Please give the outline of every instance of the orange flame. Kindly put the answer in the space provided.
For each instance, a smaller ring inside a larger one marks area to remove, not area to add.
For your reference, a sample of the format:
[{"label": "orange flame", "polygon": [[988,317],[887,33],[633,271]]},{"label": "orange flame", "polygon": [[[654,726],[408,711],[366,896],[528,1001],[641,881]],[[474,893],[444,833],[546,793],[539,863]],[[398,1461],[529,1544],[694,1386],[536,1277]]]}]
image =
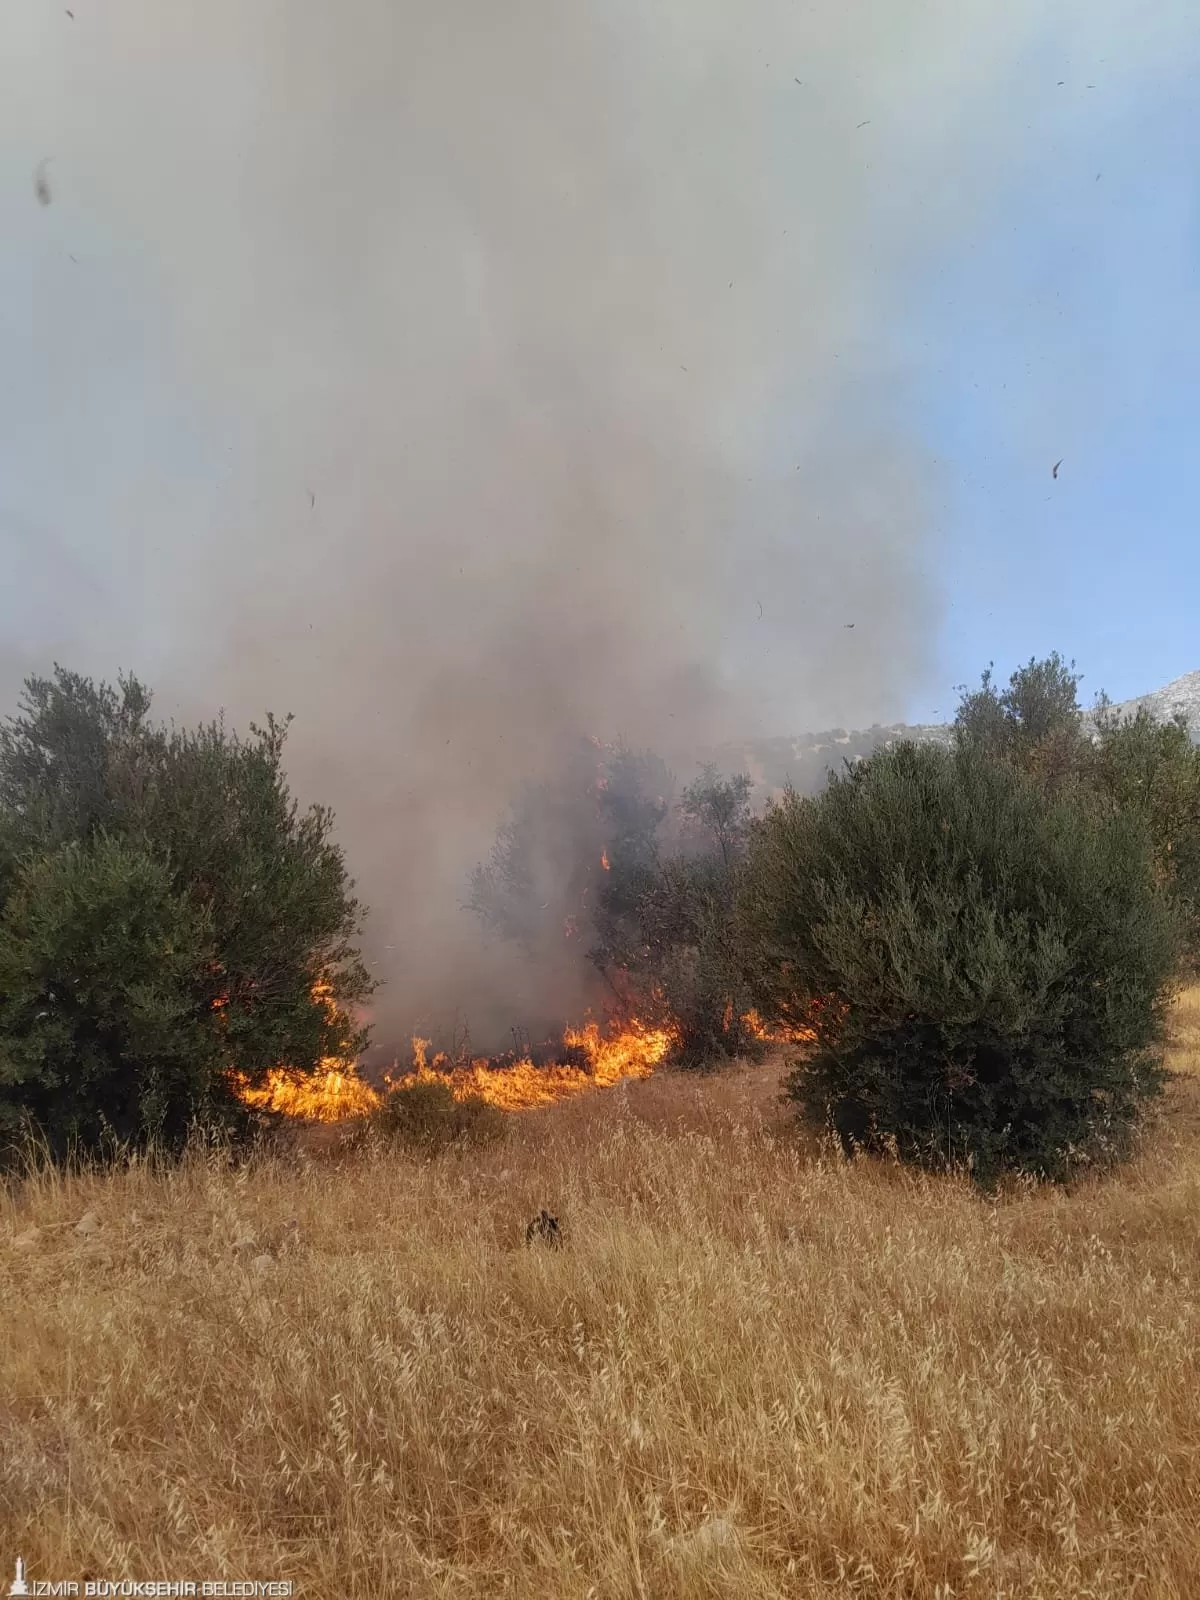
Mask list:
[{"label": "orange flame", "polygon": [[395,1082],[436,1081],[448,1082],[457,1100],[478,1097],[503,1110],[516,1111],[548,1105],[597,1088],[609,1087],[624,1079],[649,1077],[666,1056],[674,1039],[669,1030],[634,1023],[607,1037],[594,1020],[580,1029],[567,1029],[562,1040],[565,1046],[585,1052],[586,1068],[561,1063],[538,1067],[528,1057],[503,1068],[492,1068],[485,1057],[455,1065],[443,1054],[427,1060],[428,1040],[413,1039],[413,1071]]},{"label": "orange flame", "polygon": [[[647,1027],[635,1022],[606,1036],[595,1021],[565,1032],[562,1044],[585,1055],[586,1067],[559,1063],[538,1067],[528,1057],[504,1067],[492,1067],[486,1057],[456,1064],[443,1054],[427,1059],[428,1040],[412,1039],[412,1069],[400,1078],[386,1080],[388,1089],[415,1081],[447,1081],[458,1100],[476,1096],[499,1108],[514,1111],[546,1105],[627,1079],[648,1077],[667,1055],[674,1038],[668,1029]],[[231,1075],[236,1094],[247,1106],[310,1122],[333,1123],[368,1115],[380,1105],[383,1095],[359,1075],[352,1059],[328,1056],[313,1073],[283,1066],[272,1069],[261,1084],[253,1085],[243,1072]],[[328,985],[316,984],[312,995],[330,1007],[334,1005]]]},{"label": "orange flame", "polygon": [[[358,1075],[355,1062],[348,1057],[332,1056],[322,1059],[317,1070],[309,1072],[285,1066],[271,1068],[262,1084],[252,1085],[244,1073],[235,1072],[232,1077],[235,1092],[246,1106],[309,1121],[332,1123],[368,1114],[378,1106],[380,1097],[376,1090]],[[312,998],[323,1005],[331,1016],[337,1011],[330,984],[320,979],[312,986]],[[223,998],[214,1005],[227,1004]]]},{"label": "orange flame", "polygon": [[236,1090],[240,1099],[248,1106],[310,1121],[332,1123],[368,1114],[378,1106],[381,1097],[367,1082],[359,1077],[355,1068],[335,1058],[326,1058],[317,1071],[310,1073],[284,1067],[272,1069],[261,1086],[253,1086],[240,1074],[235,1077]]},{"label": "orange flame", "polygon": [[600,857],[603,870],[607,872],[611,870],[609,858],[605,849]]},{"label": "orange flame", "polygon": [[[635,1021],[607,1033],[591,1020],[583,1028],[565,1030],[562,1045],[585,1056],[586,1066],[557,1063],[539,1067],[528,1057],[502,1067],[493,1066],[486,1056],[459,1063],[440,1053],[428,1059],[429,1041],[413,1037],[411,1069],[398,1078],[386,1078],[387,1089],[415,1082],[441,1081],[449,1084],[457,1100],[478,1097],[505,1111],[519,1111],[544,1106],[625,1080],[649,1078],[666,1057],[676,1039],[670,1027],[654,1027]],[[380,1105],[383,1095],[359,1076],[353,1059],[326,1057],[314,1073],[282,1066],[272,1069],[262,1084],[252,1085],[244,1074],[233,1073],[234,1089],[245,1105],[312,1122],[331,1123],[368,1115]],[[816,1033],[807,1027],[769,1028],[753,1009],[742,1016],[742,1025],[752,1037],[771,1043],[797,1043],[813,1041]],[[320,982],[313,987],[313,996],[331,1009],[335,1006],[329,986]],[[727,1027],[733,1018],[730,1006],[724,1019]]]},{"label": "orange flame", "polygon": [[768,1043],[805,1043],[815,1041],[816,1032],[810,1027],[789,1027],[781,1026],[769,1027],[754,1009],[744,1013],[741,1019],[743,1028],[752,1038]]}]

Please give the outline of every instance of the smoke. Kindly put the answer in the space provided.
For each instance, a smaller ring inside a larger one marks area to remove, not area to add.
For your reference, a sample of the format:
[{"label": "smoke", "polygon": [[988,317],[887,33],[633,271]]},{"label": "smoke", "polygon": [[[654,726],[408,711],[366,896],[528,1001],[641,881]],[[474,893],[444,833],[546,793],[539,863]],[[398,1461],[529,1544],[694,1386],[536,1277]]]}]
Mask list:
[{"label": "smoke", "polygon": [[[0,84],[0,337],[7,383],[0,404],[0,535],[9,582],[0,664],[9,701],[20,672],[62,662],[107,677],[123,665],[155,686],[159,711],[183,716],[296,712],[289,764],[299,794],[329,802],[371,916],[369,954],[386,982],[380,1024],[444,1023],[453,1007],[489,1024],[531,1003],[530,978],[484,942],[461,906],[467,874],[521,780],[546,771],[581,732],[651,744],[681,761],[715,740],[898,718],[933,671],[942,485],[916,400],[922,348],[933,335],[911,311],[945,254],[966,246],[1043,154],[1061,111],[1051,84],[1109,55],[1126,96],[1177,60],[1188,8],[964,0],[824,0],[821,4],[516,0],[512,3],[288,0],[77,0],[74,19],[36,0],[7,0]],[[43,161],[52,203],[37,205],[33,177]]]}]

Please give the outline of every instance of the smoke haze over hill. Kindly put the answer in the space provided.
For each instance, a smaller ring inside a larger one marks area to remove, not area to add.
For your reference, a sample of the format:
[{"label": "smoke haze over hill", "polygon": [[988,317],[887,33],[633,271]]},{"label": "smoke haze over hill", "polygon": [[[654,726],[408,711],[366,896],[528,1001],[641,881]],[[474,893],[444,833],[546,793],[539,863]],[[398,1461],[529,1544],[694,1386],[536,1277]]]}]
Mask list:
[{"label": "smoke haze over hill", "polygon": [[[372,917],[368,953],[387,982],[380,1022],[434,1026],[463,1004],[484,1028],[544,1000],[461,911],[465,879],[520,780],[551,767],[583,733],[650,744],[680,761],[700,747],[784,729],[896,719],[931,678],[938,613],[939,470],[913,411],[914,375],[933,330],[900,314],[946,250],[960,247],[1042,154],[1055,78],[1119,56],[1122,94],[1171,67],[1190,8],[1163,5],[1131,29],[1120,5],[873,0],[800,9],[782,4],[443,4],[111,0],[75,13],[9,0],[0,88],[4,394],[0,527],[7,577],[0,669],[10,704],[20,675],[55,660],[101,676],[129,668],[154,686],[163,715],[297,713],[289,764],[300,796],[329,802]],[[49,204],[36,203],[33,175],[43,161]]]}]

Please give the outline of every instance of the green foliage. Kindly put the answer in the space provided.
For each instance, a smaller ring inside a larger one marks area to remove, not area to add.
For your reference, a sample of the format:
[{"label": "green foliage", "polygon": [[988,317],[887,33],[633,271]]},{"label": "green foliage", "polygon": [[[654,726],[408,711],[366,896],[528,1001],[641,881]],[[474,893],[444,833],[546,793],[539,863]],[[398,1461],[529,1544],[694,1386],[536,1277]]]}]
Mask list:
[{"label": "green foliage", "polygon": [[1200,965],[1200,748],[1193,745],[1184,717],[1162,724],[1144,709],[1123,720],[1103,706],[1097,716],[1097,739],[1091,767],[1091,782],[1108,803],[1142,817],[1150,830],[1158,879],[1175,898],[1182,924],[1185,965],[1192,976]]},{"label": "green foliage", "polygon": [[678,1040],[674,1058],[684,1066],[704,1066],[719,1058],[754,1052],[758,1046],[743,1023],[750,1006],[734,924],[737,889],[749,823],[750,779],[744,775],[724,780],[712,766],[683,792],[678,810],[683,827],[675,851],[663,857],[653,834],[667,814],[656,805],[629,806],[642,825],[612,845],[610,881],[600,889],[597,924],[599,937],[591,955],[601,969],[619,972],[644,1020],[670,1024]]},{"label": "green foliage", "polygon": [[[350,1010],[372,987],[355,944],[360,918],[340,849],[331,841],[332,815],[318,806],[302,814],[289,794],[281,763],[287,725],[270,720],[243,740],[216,722],[188,732],[149,723],[149,693],[132,677],[114,689],[56,668],[52,679],[29,679],[19,714],[0,728],[0,900],[9,940],[29,942],[29,971],[38,967],[35,883],[60,898],[56,960],[82,960],[84,943],[70,933],[70,916],[92,927],[90,905],[118,895],[121,873],[154,872],[166,940],[131,931],[124,946],[113,946],[103,982],[90,989],[79,971],[62,970],[59,981],[92,996],[90,1021],[75,1018],[82,1037],[91,1027],[126,1064],[126,1083],[88,1068],[68,1092],[58,1080],[70,1069],[37,1031],[0,1041],[22,1068],[2,1086],[5,1115],[55,1118],[69,1104],[72,1135],[93,1144],[107,1121],[124,1120],[131,1137],[165,1132],[175,1140],[189,1117],[222,1104],[225,1073],[234,1065],[254,1081],[277,1064],[312,1070],[324,1056],[356,1050],[366,1041],[354,1028]],[[137,1053],[145,995],[177,1007],[179,1038],[191,1038],[190,1068],[151,1076],[158,1087],[143,1094],[148,1058]],[[325,999],[313,996],[318,979],[328,985]]]},{"label": "green foliage", "polygon": [[1051,788],[1060,788],[1077,777],[1086,765],[1089,747],[1078,702],[1079,675],[1056,652],[1041,661],[1034,659],[1011,675],[1008,687],[1001,691],[994,686],[990,667],[983,672],[980,689],[970,694],[963,690],[954,728],[956,745],[961,749],[974,749],[1011,762]]},{"label": "green foliage", "polygon": [[[200,901],[212,915],[218,960],[206,984],[212,998],[223,997],[226,1044],[240,1069],[253,1077],[284,1061],[305,1071],[331,1055],[357,1054],[366,1038],[355,1030],[349,1008],[373,987],[356,949],[361,912],[350,891],[342,851],[332,841],[333,815],[318,805],[302,813],[288,792],[282,761],[287,725],[268,718],[265,728],[251,727],[251,740],[241,740],[218,723],[183,733],[172,730],[162,746],[158,781],[141,811],[145,839],[170,862],[175,891]],[[328,986],[327,1002],[314,1002],[313,983],[319,979]]]},{"label": "green foliage", "polygon": [[1177,923],[1170,903],[1154,882],[1152,845],[1145,822],[1128,811],[1103,807],[1084,791],[1056,794],[969,740],[955,752],[903,744],[836,778],[819,799],[784,798],[754,829],[741,906],[741,925],[761,1010],[787,1024],[803,1025],[819,1001],[817,1050],[792,1075],[792,1093],[805,1109],[870,1148],[893,1140],[902,1157],[932,1164],[968,1163],[981,1179],[1011,1169],[1056,1176],[1125,1148],[1143,1102],[1161,1087],[1157,1051],[1176,950]]},{"label": "green foliage", "polygon": [[1149,827],[1158,878],[1174,898],[1182,924],[1181,960],[1189,972],[1200,970],[1200,751],[1192,745],[1185,718],[1162,724],[1145,709],[1123,719],[1113,712],[1104,696],[1099,696],[1090,737],[1077,702],[1078,676],[1056,653],[1042,661],[1033,660],[1012,675],[1008,689],[998,693],[987,670],[978,691],[963,695],[954,728],[957,748],[979,750],[1018,767],[1051,793],[1073,786],[1098,798],[1107,807],[1131,811]]},{"label": "green foliage", "polygon": [[235,1109],[220,1074],[221,1054],[218,1036],[194,998],[194,978],[212,958],[212,923],[206,909],[173,894],[167,868],[137,846],[99,834],[88,843],[71,842],[25,860],[0,915],[0,1131],[11,1136],[27,1118],[61,1151],[74,1142],[94,1144],[102,1128],[120,1142],[153,1133],[165,1142],[182,1142],[191,1120],[210,1121],[218,1110],[228,1115]]},{"label": "green foliage", "polygon": [[418,1078],[392,1087],[372,1116],[372,1125],[381,1134],[429,1154],[438,1153],[453,1146],[482,1145],[495,1142],[507,1134],[507,1121],[504,1113],[479,1096],[456,1099],[449,1084],[433,1079]]},{"label": "green foliage", "polygon": [[633,866],[652,867],[657,863],[660,852],[660,830],[671,812],[675,790],[675,779],[661,758],[648,751],[635,751],[619,744],[609,755],[599,787],[599,801],[609,852]]},{"label": "green foliage", "polygon": [[700,777],[684,790],[680,808],[685,818],[702,832],[719,856],[724,867],[732,866],[744,853],[749,831],[752,781],[747,774],[739,774],[727,779],[722,777],[715,765],[708,764],[703,769]]}]

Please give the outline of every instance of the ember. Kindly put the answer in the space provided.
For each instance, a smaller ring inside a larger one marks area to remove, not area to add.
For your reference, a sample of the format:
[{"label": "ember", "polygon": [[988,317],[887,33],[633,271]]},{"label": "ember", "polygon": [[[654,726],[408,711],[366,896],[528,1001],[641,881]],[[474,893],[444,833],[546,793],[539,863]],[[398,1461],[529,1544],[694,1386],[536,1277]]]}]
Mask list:
[{"label": "ember", "polygon": [[805,1043],[814,1041],[816,1037],[815,1030],[809,1027],[799,1027],[789,1028],[781,1026],[769,1027],[765,1024],[756,1011],[752,1010],[743,1015],[742,1020],[743,1027],[752,1038],[768,1043]]}]

